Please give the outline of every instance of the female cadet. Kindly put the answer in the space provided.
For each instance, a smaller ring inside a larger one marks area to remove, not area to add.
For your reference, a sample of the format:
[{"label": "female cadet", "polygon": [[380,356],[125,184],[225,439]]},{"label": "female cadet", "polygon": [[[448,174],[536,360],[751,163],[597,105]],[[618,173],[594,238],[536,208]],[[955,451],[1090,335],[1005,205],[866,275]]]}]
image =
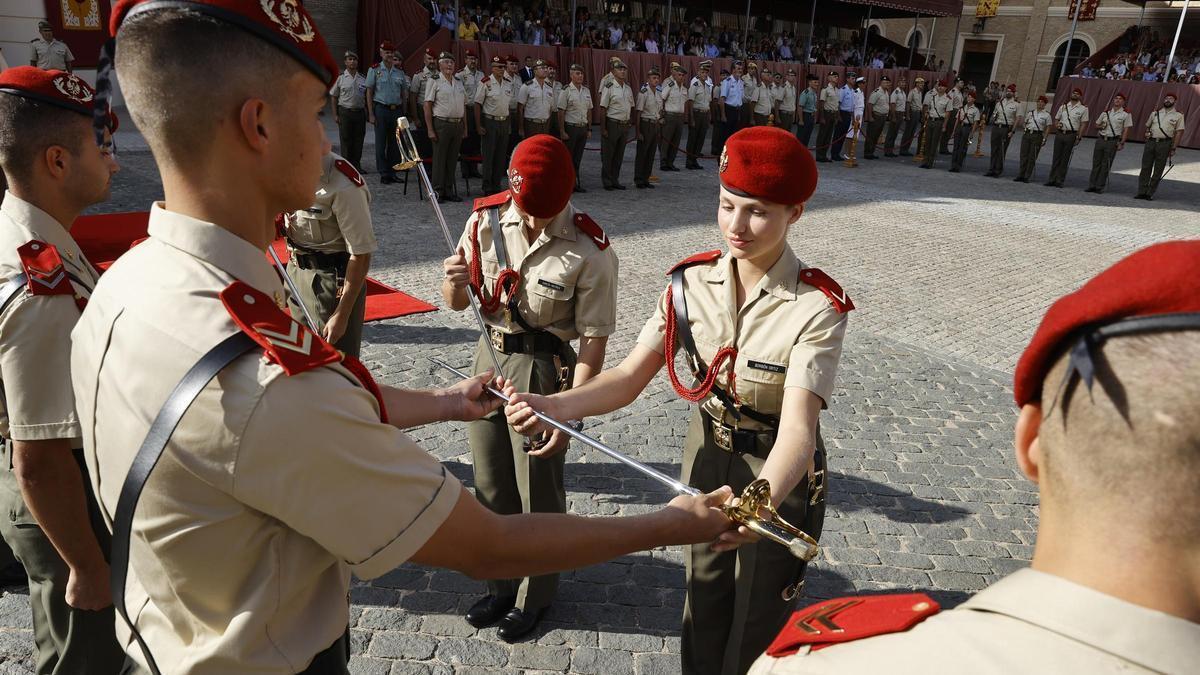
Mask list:
[{"label": "female cadet", "polygon": [[[792,135],[775,127],[753,127],[729,137],[719,164],[721,186],[717,219],[729,252],[713,251],[690,257],[670,270],[671,280],[631,354],[617,367],[599,374],[584,386],[551,396],[516,394],[505,412],[516,431],[531,434],[544,430],[533,409],[564,421],[612,411],[631,403],[665,364],[673,387],[681,397],[700,404],[692,417],[684,449],[682,480],[704,491],[727,483],[738,493],[757,477],[770,481],[773,503],[784,518],[817,538],[824,516],[825,457],[817,416],[831,398],[851,301],[828,275],[799,261],[786,238],[815,188],[818,173],[811,153]],[[774,542],[753,543],[757,539],[742,527],[710,545],[693,545],[687,553],[687,597],[683,621],[682,658],[684,673],[744,673],[786,620],[806,566]],[[699,385],[688,388],[678,375],[673,354],[680,348]]]},{"label": "female cadet", "polygon": [[[478,297],[489,330],[477,347],[474,371],[482,373],[492,366],[486,339],[496,351],[504,376],[521,391],[547,394],[584,383],[603,368],[607,338],[616,328],[617,259],[604,232],[591,218],[568,203],[576,182],[572,159],[564,143],[548,134],[537,134],[523,141],[515,148],[508,172],[509,190],[477,200],[459,244],[459,253],[444,260],[443,297],[455,311],[468,307],[467,288]],[[522,436],[509,429],[499,412],[470,424],[469,433],[477,498],[494,513],[565,512],[566,502],[562,477],[568,436],[557,431],[531,449]],[[498,636],[510,642],[532,631],[557,592],[557,574],[488,583],[488,594],[467,611],[467,621],[479,628],[499,621]],[[569,341],[580,339],[578,360]]]}]

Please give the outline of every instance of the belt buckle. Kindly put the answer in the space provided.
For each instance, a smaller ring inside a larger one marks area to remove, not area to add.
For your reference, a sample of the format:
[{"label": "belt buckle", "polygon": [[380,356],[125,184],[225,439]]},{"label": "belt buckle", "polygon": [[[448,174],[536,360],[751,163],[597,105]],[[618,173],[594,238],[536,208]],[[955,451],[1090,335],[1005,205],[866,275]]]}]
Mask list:
[{"label": "belt buckle", "polygon": [[732,453],[732,432],[731,428],[714,419],[712,424],[714,441],[719,448],[727,452]]},{"label": "belt buckle", "polygon": [[503,353],[505,352],[504,345],[504,335],[502,331],[493,327],[489,327],[488,334],[489,339],[494,349]]}]

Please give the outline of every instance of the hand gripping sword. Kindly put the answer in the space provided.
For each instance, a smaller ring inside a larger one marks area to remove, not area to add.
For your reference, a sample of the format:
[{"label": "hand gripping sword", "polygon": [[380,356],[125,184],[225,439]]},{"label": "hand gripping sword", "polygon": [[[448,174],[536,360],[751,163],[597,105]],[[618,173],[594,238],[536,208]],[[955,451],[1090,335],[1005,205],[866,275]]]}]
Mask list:
[{"label": "hand gripping sword", "polygon": [[[760,536],[786,547],[792,555],[806,562],[813,560],[819,551],[817,542],[810,536],[782,518],[771,503],[769,482],[764,479],[758,479],[749,484],[741,495],[738,506],[722,505],[721,508],[730,519],[746,527]],[[536,417],[552,427],[682,494],[697,496],[703,494],[699,490],[671,477],[656,469],[629,457],[598,440],[592,438],[553,418],[538,411],[533,411]],[[436,358],[429,357],[432,362],[466,380],[469,375]],[[511,398],[492,386],[486,386],[489,393],[507,403]]]}]

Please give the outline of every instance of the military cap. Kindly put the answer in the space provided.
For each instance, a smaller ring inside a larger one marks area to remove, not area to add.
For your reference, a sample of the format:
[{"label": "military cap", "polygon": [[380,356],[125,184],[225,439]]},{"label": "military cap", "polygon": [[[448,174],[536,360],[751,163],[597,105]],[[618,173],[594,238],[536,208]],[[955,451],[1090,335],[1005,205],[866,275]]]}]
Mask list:
[{"label": "military cap", "polygon": [[729,75],[730,71],[726,68],[722,68],[720,72],[721,75]]},{"label": "military cap", "polygon": [[569,71],[580,72],[584,72],[582,65],[577,63],[572,63],[569,67]]},{"label": "military cap", "polygon": [[1083,93],[1082,89],[1078,87],[1076,87],[1072,89],[1072,95],[1077,95],[1082,97]]},{"label": "military cap", "polygon": [[382,51],[395,51],[395,47],[393,43],[389,40],[383,40],[378,47]]},{"label": "military cap", "polygon": [[1006,88],[1008,92],[1013,92],[1015,93],[1017,88],[1015,84],[1010,83]]},{"label": "military cap", "polygon": [[538,134],[521,141],[514,150],[508,171],[510,191],[513,200],[523,212],[536,218],[549,218],[558,214],[567,206],[574,188],[576,178],[571,154],[562,141],[548,134]]},{"label": "military cap", "polygon": [[622,61],[619,57],[613,56],[609,60],[610,67],[615,67],[617,63],[622,63]]},{"label": "military cap", "polygon": [[649,75],[660,75],[660,70],[658,66],[651,66],[646,73]]},{"label": "military cap", "polygon": [[975,90],[971,90],[966,93],[966,98],[977,99],[978,97],[977,93]]},{"label": "military cap", "polygon": [[856,78],[855,77],[855,82],[858,83],[864,83],[866,79],[865,77],[860,76]]},{"label": "military cap", "polygon": [[1040,102],[1044,103],[1048,103],[1048,98],[1044,95],[1040,95],[1037,97],[1037,101]]},{"label": "military cap", "polygon": [[548,66],[548,62],[545,60],[540,58],[534,61],[533,67],[535,68],[540,67],[544,67]]},{"label": "military cap", "polygon": [[819,81],[820,80],[820,76],[815,73],[810,73],[806,76],[806,80],[811,81],[815,80]]},{"label": "military cap", "polygon": [[711,60],[704,60],[699,63],[699,69],[710,69],[713,63]]},{"label": "military cap", "polygon": [[955,81],[955,83],[963,82],[964,81],[963,78],[960,77],[956,77],[954,81]]},{"label": "military cap", "polygon": [[686,71],[682,65],[676,62],[671,62],[670,67],[672,71],[681,73],[685,73]]},{"label": "military cap", "polygon": [[835,71],[830,71],[827,73],[827,77],[834,76],[839,76],[839,73]]},{"label": "military cap", "polygon": [[352,57],[356,59],[358,59],[358,57],[357,53],[351,50],[346,50],[344,54],[344,58],[348,58]]},{"label": "military cap", "polygon": [[610,68],[615,70],[616,69],[627,69],[627,65],[623,61],[618,58],[614,57],[610,62]]},{"label": "military cap", "polygon": [[[65,109],[90,118],[94,115],[95,91],[86,81],[74,74],[58,70],[47,70],[28,65],[9,68],[0,74],[0,93],[11,95]],[[114,133],[118,126],[118,120],[111,110],[108,114],[107,128]]]},{"label": "military cap", "polygon": [[1018,406],[1033,402],[1041,395],[1044,377],[1060,355],[1069,351],[1071,355],[1067,378],[1078,373],[1090,389],[1093,370],[1092,357],[1109,335],[1177,330],[1200,330],[1200,289],[1200,276],[1194,272],[1200,268],[1200,240],[1159,243],[1137,251],[1108,268],[1076,290],[1052,304],[1018,362],[1014,375],[1014,397]]},{"label": "military cap", "polygon": [[545,62],[546,67],[553,70],[557,70],[557,65],[555,61],[548,59]]},{"label": "military cap", "polygon": [[891,82],[891,80],[888,76],[884,75],[881,79],[881,83],[884,82]]},{"label": "military cap", "polygon": [[810,151],[792,134],[778,127],[760,126],[740,130],[727,139],[718,165],[721,185],[732,193],[780,204],[800,204],[806,202],[815,190],[818,174],[815,161]]},{"label": "military cap", "polygon": [[435,59],[438,58],[438,52],[431,48],[427,48],[424,53],[425,55]]},{"label": "military cap", "polygon": [[915,78],[914,82],[917,83],[922,83],[926,82],[925,78],[919,76]]},{"label": "military cap", "polygon": [[43,30],[52,29],[52,25],[46,20],[38,20],[38,29]]},{"label": "military cap", "polygon": [[1128,97],[1123,93],[1125,92],[1118,92],[1113,96],[1114,100],[1116,98],[1120,98],[1124,100],[1128,100]]},{"label": "military cap", "polygon": [[948,87],[949,85],[948,81],[945,79],[941,79],[943,80],[939,80],[936,86],[941,87]]},{"label": "military cap", "polygon": [[475,57],[478,55],[471,49],[466,49],[464,53],[465,58],[466,57]]},{"label": "military cap", "polygon": [[1173,92],[1167,92],[1164,96],[1164,101],[1165,99],[1166,98],[1170,98],[1174,100],[1178,100],[1177,95]]},{"label": "military cap", "polygon": [[501,67],[501,68],[505,66],[505,59],[500,55],[494,55],[491,60],[492,67]]},{"label": "military cap", "polygon": [[788,70],[787,68],[787,75],[792,76],[797,75],[797,71],[793,68],[789,68]]},{"label": "military cap", "polygon": [[747,64],[747,68],[752,68],[757,70],[758,66],[756,62],[751,61]]},{"label": "military cap", "polygon": [[853,71],[848,71],[846,74],[847,79],[853,79],[857,77],[857,73]]},{"label": "military cap", "polygon": [[445,51],[441,51],[437,57],[439,61],[445,60],[454,61],[456,60],[454,56],[451,52]]},{"label": "military cap", "polygon": [[506,63],[511,63],[518,64],[521,62],[517,56],[511,54],[506,57]]}]

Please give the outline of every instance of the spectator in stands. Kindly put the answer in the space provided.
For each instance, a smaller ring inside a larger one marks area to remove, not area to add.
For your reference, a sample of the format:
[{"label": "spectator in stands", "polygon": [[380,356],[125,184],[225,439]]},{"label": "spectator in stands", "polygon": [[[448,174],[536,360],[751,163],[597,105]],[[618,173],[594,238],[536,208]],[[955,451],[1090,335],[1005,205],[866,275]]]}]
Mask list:
[{"label": "spectator in stands", "polygon": [[474,18],[468,15],[459,24],[457,29],[458,39],[463,40],[475,40],[479,39],[480,29]]}]

